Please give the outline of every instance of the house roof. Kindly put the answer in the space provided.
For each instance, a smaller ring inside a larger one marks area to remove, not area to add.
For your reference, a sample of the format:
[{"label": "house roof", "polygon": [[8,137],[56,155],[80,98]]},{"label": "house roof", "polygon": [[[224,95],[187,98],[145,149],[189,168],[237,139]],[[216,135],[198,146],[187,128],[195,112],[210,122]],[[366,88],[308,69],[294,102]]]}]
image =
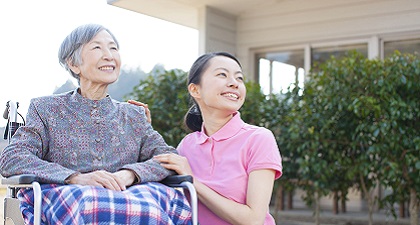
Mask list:
[{"label": "house roof", "polygon": [[230,14],[234,16],[238,16],[246,12],[264,4],[269,4],[278,3],[284,0],[151,0],[107,0],[108,4],[109,4],[146,15],[182,25],[196,29],[198,29],[198,21],[199,10],[206,6],[211,7],[220,11]]}]

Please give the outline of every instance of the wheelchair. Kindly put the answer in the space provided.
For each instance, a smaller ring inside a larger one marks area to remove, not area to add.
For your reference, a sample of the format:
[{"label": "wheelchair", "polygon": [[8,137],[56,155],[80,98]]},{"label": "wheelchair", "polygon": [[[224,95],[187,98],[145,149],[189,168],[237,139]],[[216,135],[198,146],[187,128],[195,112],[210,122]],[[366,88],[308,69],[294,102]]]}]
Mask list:
[{"label": "wheelchair", "polygon": [[[18,191],[22,188],[32,188],[34,192],[34,225],[39,225],[41,221],[41,189],[39,180],[34,174],[23,174],[0,179],[1,183],[7,187],[6,194],[4,201],[3,224],[6,225],[24,225],[24,221],[20,209],[20,202],[17,198]],[[183,175],[173,175],[164,179],[162,183],[170,187],[183,189],[188,191],[189,195],[189,199],[192,211],[192,221],[193,225],[198,225],[197,208],[197,196],[195,188],[192,184],[193,180],[191,176]],[[8,120],[4,136],[4,139],[8,139],[9,144],[11,138],[20,126],[25,125],[25,121],[22,115],[18,112],[19,102],[7,101],[6,108],[3,114],[3,118]],[[21,122],[18,122],[18,114],[21,118]]]}]

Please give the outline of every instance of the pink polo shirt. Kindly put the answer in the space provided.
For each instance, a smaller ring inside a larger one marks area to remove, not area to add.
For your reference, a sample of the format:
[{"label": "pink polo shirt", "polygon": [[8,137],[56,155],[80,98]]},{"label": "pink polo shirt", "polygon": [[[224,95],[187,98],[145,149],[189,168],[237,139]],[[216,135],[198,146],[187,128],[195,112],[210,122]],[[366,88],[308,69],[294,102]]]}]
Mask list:
[{"label": "pink polo shirt", "polygon": [[[262,169],[272,169],[276,171],[275,179],[279,178],[282,174],[282,165],[280,153],[275,138],[271,131],[265,128],[247,124],[240,118],[240,114],[238,111],[229,122],[217,132],[209,137],[203,132],[195,132],[188,135],[182,140],[178,147],[179,154],[188,158],[191,167],[196,179],[227,198],[242,204],[246,203],[247,186],[249,175],[252,171]],[[198,204],[198,218],[200,225],[216,225],[229,224],[221,219],[208,209],[208,208],[200,202]],[[264,225],[268,225],[275,224],[273,217],[267,212]]]}]

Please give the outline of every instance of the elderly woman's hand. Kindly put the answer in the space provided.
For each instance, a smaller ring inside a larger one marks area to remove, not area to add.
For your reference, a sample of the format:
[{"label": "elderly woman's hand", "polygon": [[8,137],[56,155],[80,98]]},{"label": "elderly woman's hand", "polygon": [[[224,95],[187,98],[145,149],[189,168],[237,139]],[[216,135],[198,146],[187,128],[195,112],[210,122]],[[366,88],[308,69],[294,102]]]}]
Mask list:
[{"label": "elderly woman's hand", "polygon": [[121,170],[114,173],[111,173],[104,170],[100,170],[87,173],[78,173],[71,176],[66,180],[66,184],[70,184],[89,185],[103,187],[111,190],[120,191],[126,190],[126,187],[132,185],[135,180],[135,176],[133,171],[129,170]]},{"label": "elderly woman's hand", "polygon": [[150,124],[152,120],[151,117],[151,113],[149,109],[147,104],[133,100],[128,100],[127,102],[131,104],[144,107],[145,109],[147,120]]}]

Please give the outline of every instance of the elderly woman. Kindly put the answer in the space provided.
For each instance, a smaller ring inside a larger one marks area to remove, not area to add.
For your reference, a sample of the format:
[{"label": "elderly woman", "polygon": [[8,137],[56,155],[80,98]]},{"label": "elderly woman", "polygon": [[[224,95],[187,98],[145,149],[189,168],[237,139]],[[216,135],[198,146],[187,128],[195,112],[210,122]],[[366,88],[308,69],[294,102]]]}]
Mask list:
[{"label": "elderly woman", "polygon": [[[59,50],[59,62],[79,83],[79,87],[75,90],[63,94],[36,98],[31,100],[27,115],[27,124],[19,128],[9,144],[1,154],[0,164],[2,177],[28,173],[37,175],[46,184],[42,185],[42,223],[50,224],[188,224],[191,216],[188,203],[181,192],[152,181],[160,181],[172,173],[153,160],[154,156],[165,153],[175,153],[176,149],[167,145],[159,133],[157,133],[147,121],[144,108],[113,100],[107,93],[107,87],[119,78],[121,62],[118,42],[112,33],[102,25],[88,24],[76,28],[65,38]],[[33,193],[29,190],[21,190],[18,195],[22,203],[21,208],[25,222],[31,224],[33,220]]]}]

